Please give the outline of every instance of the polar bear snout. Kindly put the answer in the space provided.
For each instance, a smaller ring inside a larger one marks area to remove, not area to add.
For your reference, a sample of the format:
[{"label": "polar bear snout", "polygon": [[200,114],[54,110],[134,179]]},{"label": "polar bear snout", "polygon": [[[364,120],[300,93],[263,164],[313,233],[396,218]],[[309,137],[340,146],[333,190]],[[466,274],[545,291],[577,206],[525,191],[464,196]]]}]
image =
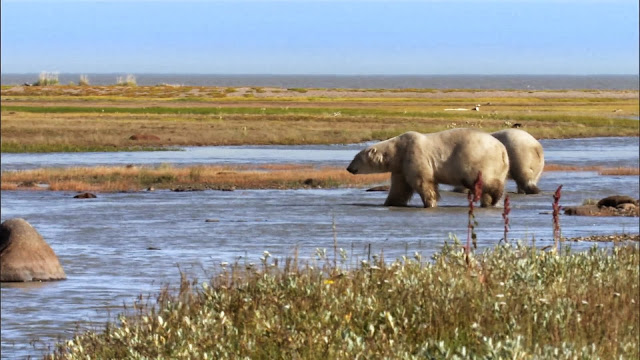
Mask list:
[{"label": "polar bear snout", "polygon": [[351,163],[347,168],[346,170],[352,174],[356,174],[358,173],[358,169],[354,166]]}]

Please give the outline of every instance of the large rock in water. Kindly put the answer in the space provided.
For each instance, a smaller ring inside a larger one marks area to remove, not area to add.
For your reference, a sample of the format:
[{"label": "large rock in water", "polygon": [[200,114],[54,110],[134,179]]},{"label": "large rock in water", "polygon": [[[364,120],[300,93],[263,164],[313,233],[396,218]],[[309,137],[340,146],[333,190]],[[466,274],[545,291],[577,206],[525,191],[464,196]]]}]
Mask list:
[{"label": "large rock in water", "polygon": [[63,280],[67,278],[55,253],[38,232],[26,220],[19,218],[14,218],[6,221],[0,225],[0,281],[5,282],[17,282]]}]

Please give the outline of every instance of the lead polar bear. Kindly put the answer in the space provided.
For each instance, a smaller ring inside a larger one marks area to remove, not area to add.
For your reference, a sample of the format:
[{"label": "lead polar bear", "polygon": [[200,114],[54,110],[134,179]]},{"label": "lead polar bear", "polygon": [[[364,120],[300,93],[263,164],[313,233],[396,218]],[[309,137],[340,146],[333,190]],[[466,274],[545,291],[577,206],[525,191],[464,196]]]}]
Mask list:
[{"label": "lead polar bear", "polygon": [[539,141],[527,132],[523,130],[515,129],[507,129],[492,133],[491,135],[503,143],[507,150],[510,163],[509,177],[515,181],[517,185],[517,191],[521,194],[539,194],[539,189],[537,183],[543,171],[544,165],[544,153],[543,148]]},{"label": "lead polar bear", "polygon": [[453,129],[430,134],[422,134],[415,132],[408,132],[387,140],[379,142],[364,149],[357,154],[346,169],[353,174],[361,174],[391,172],[391,187],[384,206],[406,206],[415,191],[419,194],[425,207],[436,207],[439,197],[438,184],[461,185],[471,190],[480,170],[482,174],[483,184],[481,202],[482,207],[496,204],[503,194],[505,182],[509,167],[507,151],[502,143],[489,134],[471,129]]}]

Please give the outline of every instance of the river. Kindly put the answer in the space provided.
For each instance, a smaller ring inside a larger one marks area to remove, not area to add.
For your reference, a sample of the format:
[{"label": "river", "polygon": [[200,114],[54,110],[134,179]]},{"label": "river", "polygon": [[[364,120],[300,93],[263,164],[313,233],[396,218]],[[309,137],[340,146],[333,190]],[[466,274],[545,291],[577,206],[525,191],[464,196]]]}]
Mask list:
[{"label": "river", "polygon": [[[274,258],[292,257],[296,248],[302,260],[314,261],[317,248],[324,248],[332,259],[334,241],[348,252],[347,266],[355,266],[370,253],[383,252],[388,261],[418,252],[426,258],[454,236],[467,241],[467,201],[465,195],[444,191],[438,209],[421,209],[419,196],[413,198],[409,208],[390,208],[382,206],[387,193],[367,192],[362,189],[306,189],[302,190],[255,190],[184,192],[165,191],[101,194],[96,199],[82,200],[73,199],[74,192],[30,191],[2,191],[1,198],[2,221],[15,217],[25,218],[40,232],[57,254],[68,277],[66,281],[28,284],[2,283],[2,358],[11,359],[42,355],[58,339],[69,339],[76,329],[102,329],[104,322],[122,312],[122,304],[131,305],[137,296],[157,293],[164,284],[176,285],[180,278],[180,271],[203,280],[219,269],[222,262],[258,263],[264,251],[269,251]],[[316,146],[258,146],[186,148],[182,151],[57,154],[2,154],[2,170],[16,170],[45,166],[79,166],[170,163],[176,166],[195,164],[292,162],[344,166],[364,144]],[[512,206],[509,237],[542,246],[553,243],[551,208],[553,191],[563,184],[561,205],[576,205],[588,198],[596,199],[615,194],[639,197],[640,183],[637,176],[602,176],[594,172],[546,172],[539,183],[542,193],[537,195],[514,195],[515,185],[511,180],[507,186]],[[572,165],[638,166],[638,138],[595,138],[591,139],[543,140],[547,162]],[[568,237],[616,233],[638,233],[639,218],[598,218],[561,216],[562,235]],[[476,210],[479,250],[496,245],[504,235],[501,207]],[[593,243],[573,243],[572,247],[579,250],[589,248]]]}]

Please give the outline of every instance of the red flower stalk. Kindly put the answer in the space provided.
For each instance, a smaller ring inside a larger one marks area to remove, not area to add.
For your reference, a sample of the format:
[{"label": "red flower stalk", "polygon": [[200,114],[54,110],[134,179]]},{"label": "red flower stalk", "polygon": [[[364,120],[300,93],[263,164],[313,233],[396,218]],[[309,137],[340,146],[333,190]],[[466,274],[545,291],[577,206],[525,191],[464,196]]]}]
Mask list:
[{"label": "red flower stalk", "polygon": [[553,200],[554,200],[552,205],[553,209],[553,215],[554,237],[554,244],[557,251],[558,249],[558,243],[561,238],[561,234],[559,220],[559,214],[561,207],[559,204],[559,202],[561,195],[561,190],[563,185],[560,185],[555,192],[553,196]]},{"label": "red flower stalk", "polygon": [[468,234],[466,250],[467,254],[469,253],[471,240],[473,240],[474,249],[477,248],[477,237],[474,229],[477,224],[474,213],[474,203],[480,200],[482,193],[482,189],[483,185],[481,172],[478,172],[478,175],[474,183],[473,194],[471,191],[468,193],[469,209]]},{"label": "red flower stalk", "polygon": [[507,237],[509,226],[509,218],[508,216],[511,210],[509,196],[507,195],[505,196],[504,205],[504,210],[502,216],[504,220],[504,239],[505,243],[508,243],[508,239]]}]

